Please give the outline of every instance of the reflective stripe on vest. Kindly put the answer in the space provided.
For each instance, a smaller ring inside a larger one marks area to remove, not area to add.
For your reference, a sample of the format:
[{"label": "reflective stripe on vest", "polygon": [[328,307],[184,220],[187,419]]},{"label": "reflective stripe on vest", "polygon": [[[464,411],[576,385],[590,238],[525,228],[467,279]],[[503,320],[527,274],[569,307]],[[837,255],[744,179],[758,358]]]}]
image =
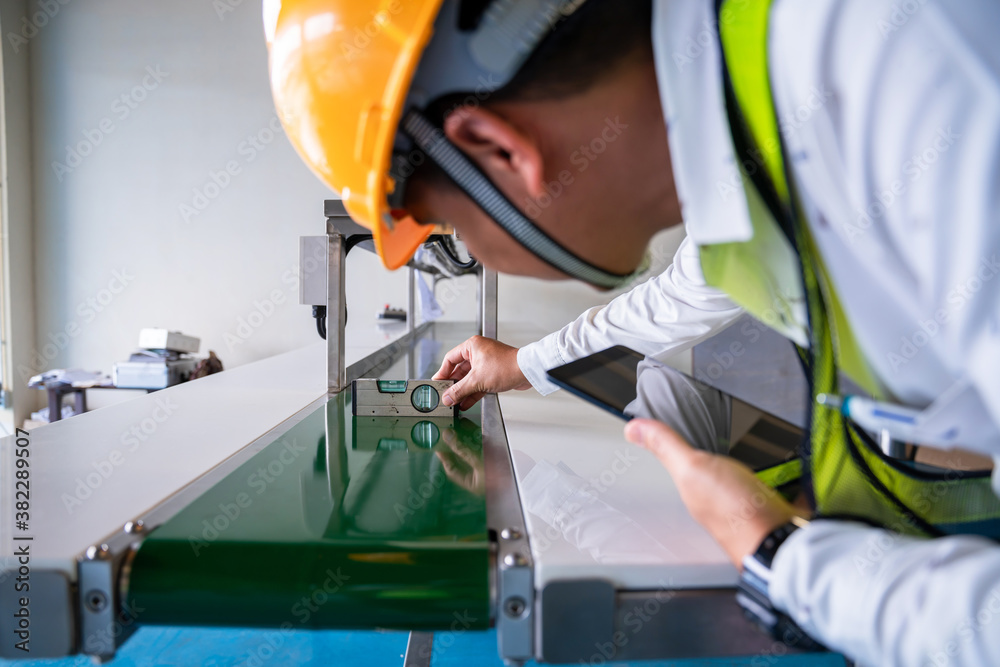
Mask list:
[{"label": "reflective stripe on vest", "polygon": [[725,67],[727,110],[754,231],[751,241],[704,246],[700,249],[703,272],[708,283],[724,291],[756,317],[794,339],[793,323],[781,319],[782,311],[789,320],[797,294],[804,297],[808,318],[808,373],[810,377],[810,436],[804,441],[801,454],[807,490],[818,514],[853,514],[877,521],[898,532],[919,534],[976,533],[1000,538],[1000,501],[992,491],[988,472],[926,470],[884,456],[869,436],[831,410],[815,407],[817,393],[838,393],[838,367],[872,394],[881,395],[881,388],[864,359],[807,228],[791,180],[787,174],[768,74],[767,36],[772,0],[719,0],[718,23]]}]

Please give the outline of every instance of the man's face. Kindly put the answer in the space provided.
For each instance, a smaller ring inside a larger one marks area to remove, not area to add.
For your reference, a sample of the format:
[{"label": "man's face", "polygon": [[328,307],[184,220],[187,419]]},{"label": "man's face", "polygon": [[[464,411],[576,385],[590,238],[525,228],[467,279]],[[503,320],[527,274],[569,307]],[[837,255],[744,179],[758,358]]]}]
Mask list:
[{"label": "man's face", "polygon": [[417,220],[429,222],[446,222],[454,228],[472,256],[490,268],[499,272],[514,275],[530,276],[543,279],[558,280],[567,278],[564,274],[536,257],[525,249],[488,216],[471,200],[450,183],[446,185],[436,181],[429,184],[415,183],[410,186],[415,192],[414,203],[407,206]]},{"label": "man's face", "polygon": [[[663,117],[651,67],[624,74],[609,86],[566,100],[497,104],[489,109],[464,107],[449,115],[444,124],[445,135],[483,171],[517,208],[556,241],[581,258],[605,270],[620,274],[632,273],[640,263],[650,238],[658,231],[681,221],[673,183]],[[497,272],[561,280],[567,276],[526,250],[453,184],[443,178],[416,178],[408,185],[406,206],[416,219],[426,223],[447,222],[455,228],[473,256]]]}]

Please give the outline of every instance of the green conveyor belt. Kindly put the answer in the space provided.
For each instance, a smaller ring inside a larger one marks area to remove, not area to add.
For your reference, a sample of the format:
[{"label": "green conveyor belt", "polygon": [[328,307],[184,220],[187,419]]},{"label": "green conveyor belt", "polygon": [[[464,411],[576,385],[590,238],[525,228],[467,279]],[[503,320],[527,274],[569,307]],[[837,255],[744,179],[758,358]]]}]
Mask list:
[{"label": "green conveyor belt", "polygon": [[148,536],[135,556],[126,592],[142,623],[300,628],[381,628],[414,629],[481,628],[489,626],[489,542],[486,523],[480,422],[478,410],[459,419],[352,418],[349,390],[335,397],[277,439]]}]

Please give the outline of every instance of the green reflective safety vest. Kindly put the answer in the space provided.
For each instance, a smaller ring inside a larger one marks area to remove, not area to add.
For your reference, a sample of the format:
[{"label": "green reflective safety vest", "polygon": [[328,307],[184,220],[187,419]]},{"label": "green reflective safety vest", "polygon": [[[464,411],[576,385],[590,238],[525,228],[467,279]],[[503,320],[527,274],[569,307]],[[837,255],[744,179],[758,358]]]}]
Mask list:
[{"label": "green reflective safety vest", "polygon": [[991,489],[990,471],[960,471],[933,469],[886,457],[869,436],[836,411],[815,405],[817,393],[838,393],[838,368],[877,398],[886,392],[868,366],[826,272],[798,204],[793,181],[787,170],[769,79],[767,42],[771,0],[719,0],[717,22],[723,54],[727,113],[753,229],[750,241],[700,246],[700,260],[707,283],[722,290],[763,323],[794,339],[796,300],[808,315],[808,350],[800,350],[810,383],[809,436],[803,440],[799,459],[759,474],[766,483],[776,487],[802,475],[804,486],[818,515],[859,515],[901,533],[936,536],[957,533],[976,533],[1000,539],[1000,501]]}]

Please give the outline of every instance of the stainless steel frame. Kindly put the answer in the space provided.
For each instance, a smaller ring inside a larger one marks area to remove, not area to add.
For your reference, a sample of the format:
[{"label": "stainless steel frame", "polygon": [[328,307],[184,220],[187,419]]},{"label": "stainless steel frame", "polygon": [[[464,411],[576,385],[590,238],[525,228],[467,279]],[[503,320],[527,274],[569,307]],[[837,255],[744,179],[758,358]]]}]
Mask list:
[{"label": "stainless steel frame", "polygon": [[[346,387],[345,340],[345,330],[347,313],[346,304],[346,255],[345,238],[340,232],[328,233],[328,255],[330,259],[330,265],[328,273],[328,285],[327,328],[326,332],[328,372],[328,391],[335,394],[340,392]],[[331,327],[329,323],[337,323]]]}]

